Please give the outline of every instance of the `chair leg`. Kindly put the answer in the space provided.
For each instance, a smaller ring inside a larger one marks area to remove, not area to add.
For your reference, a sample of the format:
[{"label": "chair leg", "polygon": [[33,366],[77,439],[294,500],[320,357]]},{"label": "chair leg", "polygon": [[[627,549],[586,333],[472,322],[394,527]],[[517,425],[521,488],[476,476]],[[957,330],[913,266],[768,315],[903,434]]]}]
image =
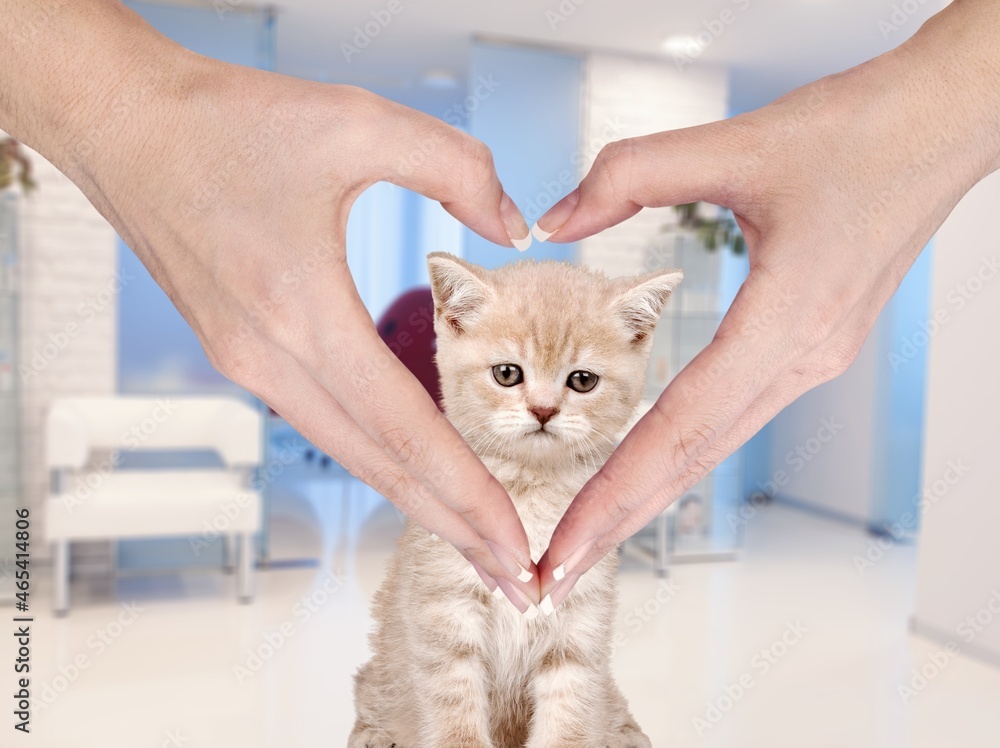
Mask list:
[{"label": "chair leg", "polygon": [[53,543],[53,569],[54,611],[56,615],[62,617],[68,614],[70,601],[70,545],[69,541],[64,540]]},{"label": "chair leg", "polygon": [[238,570],[237,575],[238,601],[243,604],[249,604],[253,598],[253,577],[255,556],[254,537],[253,533],[243,533],[238,536],[239,547],[238,552]]},{"label": "chair leg", "polygon": [[238,536],[228,535],[223,535],[221,539],[223,546],[223,568],[226,574],[235,572],[236,567],[235,553],[238,540]]}]

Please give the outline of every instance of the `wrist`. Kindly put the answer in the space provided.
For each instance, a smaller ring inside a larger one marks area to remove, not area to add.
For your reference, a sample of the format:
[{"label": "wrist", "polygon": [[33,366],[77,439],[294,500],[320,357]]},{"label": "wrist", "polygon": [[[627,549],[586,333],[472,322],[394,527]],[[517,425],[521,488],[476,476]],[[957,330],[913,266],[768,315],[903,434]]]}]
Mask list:
[{"label": "wrist", "polygon": [[[161,93],[176,89],[196,56],[159,34],[137,15],[114,0],[70,0],[56,12],[40,12],[36,0],[11,0],[10,24],[0,32],[0,41],[9,53],[0,76],[0,126],[42,154],[75,181],[87,180],[109,155],[130,149],[130,133],[138,132],[134,123],[145,115]],[[25,23],[27,30],[10,28]]]},{"label": "wrist", "polygon": [[930,19],[915,35],[896,50],[902,64],[911,65],[920,71],[922,90],[918,92],[935,116],[927,121],[927,126],[947,130],[945,134],[961,143],[962,150],[968,157],[969,187],[1000,167],[1000,47],[995,43],[1000,31],[1000,4],[990,0],[954,0],[952,4]]}]

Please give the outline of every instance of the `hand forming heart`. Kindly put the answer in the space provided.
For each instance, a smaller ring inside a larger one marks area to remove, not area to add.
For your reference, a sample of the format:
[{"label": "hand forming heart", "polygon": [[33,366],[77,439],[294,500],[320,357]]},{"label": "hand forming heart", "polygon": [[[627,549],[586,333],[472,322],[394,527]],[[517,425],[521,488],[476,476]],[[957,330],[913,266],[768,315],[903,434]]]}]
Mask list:
[{"label": "hand forming heart", "polygon": [[[30,34],[3,30],[10,61],[0,72],[0,126],[44,154],[75,181],[128,242],[194,329],[216,367],[286,416],[299,431],[431,531],[455,545],[491,586],[504,577],[537,602],[543,593],[557,607],[579,577],[616,544],[640,528],[798,395],[846,368],[910,264],[962,194],[1000,163],[1000,55],[991,40],[1000,23],[1000,8],[985,0],[954,3],[899,49],[851,71],[817,82],[751,114],[711,125],[614,143],[604,149],[581,186],[540,220],[535,235],[564,243],[589,236],[648,207],[703,200],[733,208],[747,238],[752,271],[714,340],[677,378],[568,510],[536,568],[510,498],[377,335],[346,266],[346,217],[355,198],[375,181],[389,181],[433,198],[474,231],[495,242],[525,246],[529,230],[498,180],[485,145],[430,117],[355,88],[319,84],[233,66],[192,54],[168,41],[119,4],[79,0],[47,19],[49,59],[41,64]],[[11,0],[10,17],[29,14],[34,0]]]}]

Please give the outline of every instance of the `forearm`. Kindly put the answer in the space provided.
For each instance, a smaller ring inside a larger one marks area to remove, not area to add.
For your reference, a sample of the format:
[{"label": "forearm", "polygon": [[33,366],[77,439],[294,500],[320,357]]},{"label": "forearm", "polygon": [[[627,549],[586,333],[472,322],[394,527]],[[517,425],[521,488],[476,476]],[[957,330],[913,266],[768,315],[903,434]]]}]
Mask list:
[{"label": "forearm", "polygon": [[87,179],[98,151],[128,146],[120,138],[145,104],[153,98],[152,94],[181,81],[176,63],[188,54],[180,47],[165,38],[116,0],[6,0],[0,28],[0,46],[4,51],[4,62],[0,69],[0,128],[42,153],[73,179]]},{"label": "forearm", "polygon": [[925,88],[920,101],[936,117],[925,120],[928,127],[940,127],[949,138],[957,141],[969,156],[970,177],[973,182],[1000,168],[1000,34],[1000,3],[993,0],[955,0],[949,6],[931,19],[907,42],[897,50],[900,63],[922,69]]}]

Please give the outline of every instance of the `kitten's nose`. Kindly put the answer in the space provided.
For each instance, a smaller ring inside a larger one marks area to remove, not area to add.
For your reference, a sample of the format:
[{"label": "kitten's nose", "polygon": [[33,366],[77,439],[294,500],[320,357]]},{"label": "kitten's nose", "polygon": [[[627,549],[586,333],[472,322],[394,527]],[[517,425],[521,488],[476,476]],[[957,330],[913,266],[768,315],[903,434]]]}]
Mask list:
[{"label": "kitten's nose", "polygon": [[529,409],[535,416],[540,423],[543,427],[559,410],[555,408],[534,406]]}]

